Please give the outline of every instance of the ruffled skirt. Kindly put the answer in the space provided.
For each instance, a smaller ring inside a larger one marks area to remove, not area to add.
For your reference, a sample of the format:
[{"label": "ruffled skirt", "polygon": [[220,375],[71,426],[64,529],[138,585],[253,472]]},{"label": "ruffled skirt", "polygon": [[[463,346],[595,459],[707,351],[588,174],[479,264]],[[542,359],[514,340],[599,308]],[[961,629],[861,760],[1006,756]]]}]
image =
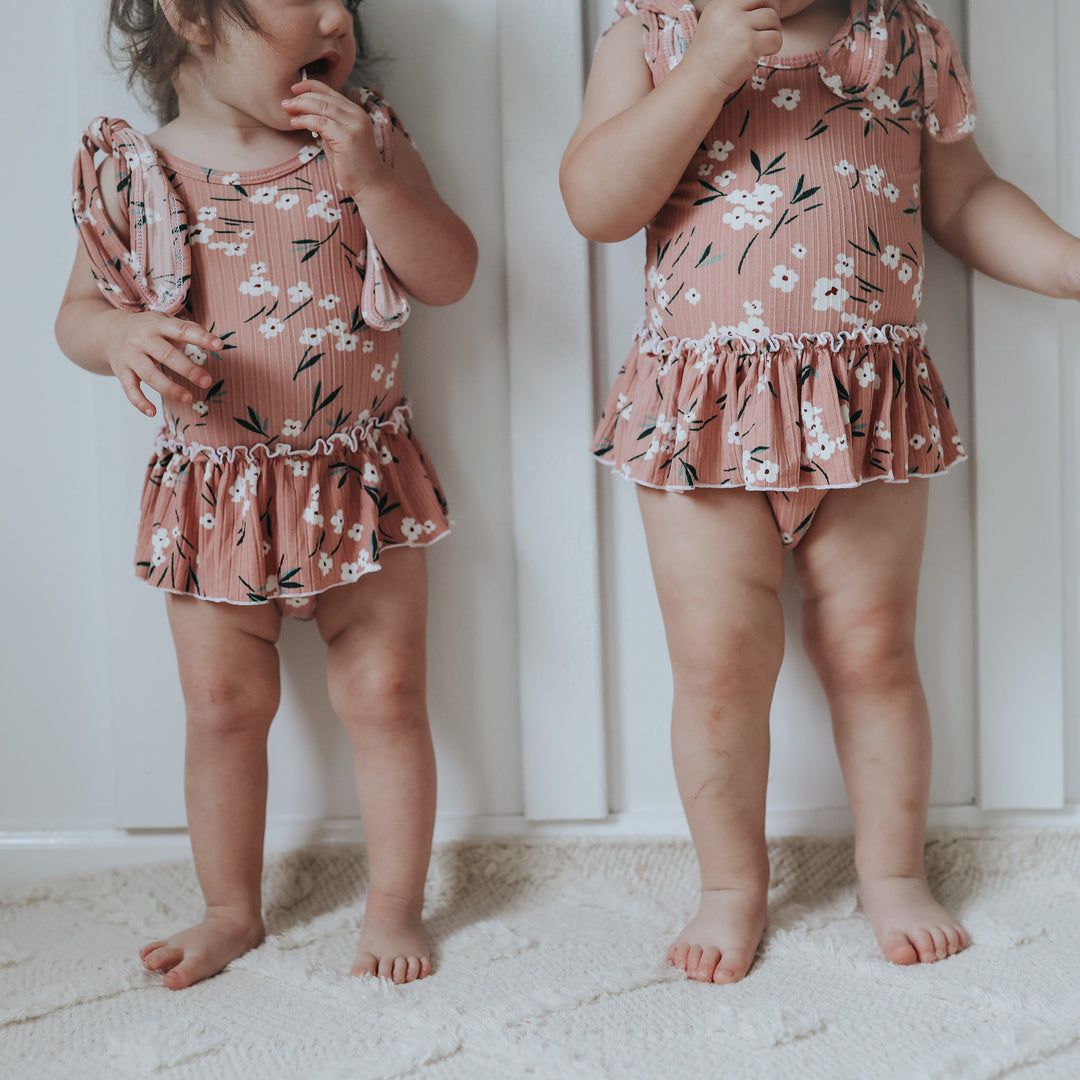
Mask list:
[{"label": "ruffled skirt", "polygon": [[[942,382],[924,346],[923,327],[893,327],[834,335],[782,336],[755,342],[732,338],[712,340],[656,339],[639,326],[636,343],[612,387],[592,447],[596,457],[635,483],[677,492],[700,488],[740,487],[776,494],[770,502],[800,504],[800,498],[780,494],[854,487],[875,480],[898,482],[940,474],[966,456]],[[811,525],[812,509],[782,531],[785,545],[795,544]],[[816,507],[821,498],[801,500],[803,506]]]},{"label": "ruffled skirt", "polygon": [[136,555],[137,573],[158,588],[236,604],[276,603],[284,614],[311,617],[314,595],[379,569],[380,552],[389,547],[430,545],[449,531],[446,504],[436,475],[409,426],[410,407],[404,401],[383,418],[367,418],[347,432],[317,442],[311,450],[294,451],[287,447],[201,448],[160,435],[146,471]]}]

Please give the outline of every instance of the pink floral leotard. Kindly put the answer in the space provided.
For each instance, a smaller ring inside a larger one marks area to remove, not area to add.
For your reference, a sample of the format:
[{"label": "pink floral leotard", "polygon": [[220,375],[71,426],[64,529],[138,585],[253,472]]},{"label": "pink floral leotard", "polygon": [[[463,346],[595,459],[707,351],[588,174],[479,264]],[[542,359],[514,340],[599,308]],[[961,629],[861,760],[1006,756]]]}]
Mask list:
[{"label": "pink floral leotard", "polygon": [[[338,188],[321,146],[312,143],[278,167],[240,174],[201,168],[156,150],[122,121],[100,118],[88,129],[75,168],[74,216],[103,294],[118,308],[162,310],[205,326],[225,343],[221,352],[185,351],[214,377],[209,390],[182,381],[195,397],[189,406],[163,400],[163,424],[146,472],[136,553],[137,571],[150,585],[236,605],[275,602],[283,613],[311,617],[316,594],[378,569],[380,552],[391,545],[428,545],[448,532],[446,506],[436,474],[411,430],[409,404],[402,394],[397,327],[409,313],[407,301],[370,241],[354,201]],[[129,210],[130,242],[122,245],[104,214],[93,161],[98,150],[117,159],[117,186]],[[364,90],[356,95],[372,117],[380,150],[389,161],[396,116],[377,96]]]},{"label": "pink floral leotard", "polygon": [[[924,345],[924,326],[918,321],[925,280],[920,205],[920,165],[923,130],[938,141],[956,141],[974,129],[976,103],[953,38],[922,0],[852,0],[850,16],[830,46],[819,53],[762,59],[753,74],[726,103],[665,206],[647,228],[645,311],[631,353],[615,381],[594,440],[595,456],[637,483],[681,492],[698,487],[740,487],[767,492],[785,546],[793,546],[804,536],[827,489],[937,475],[965,456],[943,386]],[[673,0],[618,1],[616,10],[643,23],[645,57],[657,85],[679,63],[698,25],[694,5]]]}]

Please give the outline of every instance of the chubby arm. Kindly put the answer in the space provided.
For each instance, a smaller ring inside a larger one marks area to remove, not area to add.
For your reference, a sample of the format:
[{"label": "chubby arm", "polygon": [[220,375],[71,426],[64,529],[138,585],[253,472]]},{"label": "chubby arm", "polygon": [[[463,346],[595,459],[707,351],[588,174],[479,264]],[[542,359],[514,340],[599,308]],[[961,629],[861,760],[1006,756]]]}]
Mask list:
[{"label": "chubby arm", "polygon": [[436,307],[451,304],[462,298],[471,286],[477,263],[477,246],[470,229],[441,199],[416,149],[398,130],[393,133],[393,167],[387,166],[377,151],[371,119],[362,107],[318,80],[308,80],[293,85],[297,96],[282,103],[293,127],[319,134],[338,183],[352,196],[383,258],[403,287],[417,300]]},{"label": "chubby arm", "polygon": [[1026,194],[994,173],[971,137],[944,145],[923,134],[923,224],[932,237],[947,250],[981,272],[1002,281],[1053,297],[1080,299],[1080,240],[1059,227]]},{"label": "chubby arm", "polygon": [[593,241],[615,242],[633,235],[652,219],[674,191],[688,163],[731,94],[735,92],[753,70],[760,56],[776,53],[783,46],[776,0],[713,0],[701,15],[694,38],[680,64],[656,88],[642,52],[642,27],[637,17],[626,17],[609,30],[597,52],[586,90],[581,121],[565,152],[559,174],[567,211],[579,232]]},{"label": "chubby arm", "polygon": [[[211,377],[180,350],[186,344],[208,351],[222,348],[222,342],[200,326],[156,312],[128,312],[117,310],[103,297],[94,279],[91,260],[80,243],[55,325],[56,340],[67,357],[81,367],[96,374],[115,375],[132,404],[147,415],[155,416],[156,408],[143,394],[139,383],[145,383],[163,395],[178,401],[191,402],[192,393],[159,370],[159,362],[197,386],[210,387]],[[126,215],[116,192],[115,163],[108,157],[99,170],[100,187],[107,214],[122,239],[128,238]]]}]

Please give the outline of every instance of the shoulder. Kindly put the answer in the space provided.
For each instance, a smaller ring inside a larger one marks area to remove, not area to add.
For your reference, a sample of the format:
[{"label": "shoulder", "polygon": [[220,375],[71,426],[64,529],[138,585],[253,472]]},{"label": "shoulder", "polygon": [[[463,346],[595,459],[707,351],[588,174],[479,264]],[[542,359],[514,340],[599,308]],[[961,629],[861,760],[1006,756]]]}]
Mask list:
[{"label": "shoulder", "polygon": [[631,14],[620,19],[612,25],[600,39],[594,56],[590,80],[599,79],[606,82],[643,84],[648,89],[652,89],[652,78],[645,54],[642,18],[637,14]]}]

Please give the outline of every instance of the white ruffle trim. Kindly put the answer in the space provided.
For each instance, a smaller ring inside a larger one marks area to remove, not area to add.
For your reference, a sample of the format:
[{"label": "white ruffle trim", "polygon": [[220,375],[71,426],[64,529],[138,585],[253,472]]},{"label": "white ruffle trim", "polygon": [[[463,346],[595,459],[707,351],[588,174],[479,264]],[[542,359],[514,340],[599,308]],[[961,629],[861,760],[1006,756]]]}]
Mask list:
[{"label": "white ruffle trim", "polygon": [[280,442],[273,444],[261,443],[250,446],[216,447],[170,438],[165,430],[159,433],[155,442],[155,453],[173,452],[193,460],[197,457],[204,456],[218,463],[233,462],[239,457],[253,463],[259,454],[265,458],[290,457],[308,457],[331,454],[345,448],[353,452],[357,452],[363,442],[374,448],[374,440],[383,429],[391,429],[396,435],[409,430],[412,406],[405,399],[385,418],[369,417],[361,421],[345,432],[336,433],[325,439],[320,438],[307,450],[295,450],[287,443]]},{"label": "white ruffle trim", "polygon": [[799,351],[809,347],[827,347],[836,352],[842,350],[848,342],[859,341],[869,344],[915,342],[920,348],[925,344],[926,324],[922,323],[912,326],[887,325],[880,327],[867,327],[850,331],[795,335],[790,333],[764,336],[759,339],[749,338],[714,326],[710,334],[701,339],[661,337],[642,317],[635,329],[634,339],[642,353],[673,361],[686,358],[697,358],[717,354],[720,349],[731,346],[744,353],[777,352],[786,347]]}]

